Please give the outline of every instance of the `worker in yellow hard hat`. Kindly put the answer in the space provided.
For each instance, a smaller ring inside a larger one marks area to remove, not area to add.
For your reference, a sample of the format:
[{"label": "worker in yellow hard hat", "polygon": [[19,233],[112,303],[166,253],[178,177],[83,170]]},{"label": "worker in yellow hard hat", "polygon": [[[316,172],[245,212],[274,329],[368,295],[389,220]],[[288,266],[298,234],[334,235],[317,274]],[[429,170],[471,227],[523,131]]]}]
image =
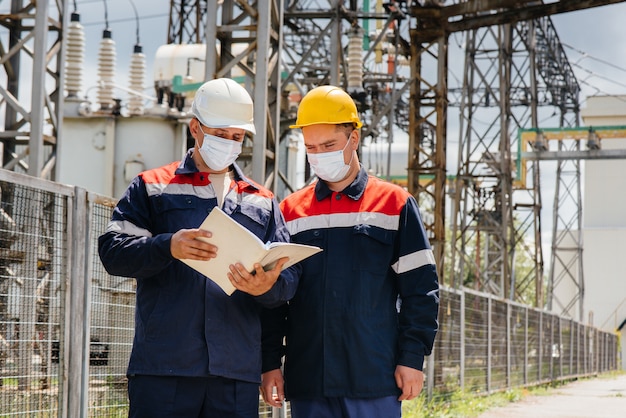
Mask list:
[{"label": "worker in yellow hard hat", "polygon": [[[369,175],[360,164],[357,151],[362,123],[354,101],[343,89],[333,86],[321,86],[308,91],[299,105],[296,123],[290,127],[302,130],[308,160],[319,181],[289,195],[279,204],[294,243],[317,245],[325,250],[299,263],[301,270],[297,292],[288,304],[263,312],[263,372],[261,392],[266,402],[279,407],[284,399],[290,400],[292,418],[392,418],[401,416],[401,401],[415,398],[422,391],[424,357],[431,352],[438,325],[438,278],[433,254],[414,197],[398,186]],[[284,377],[280,369],[285,352]],[[286,340],[286,353],[281,347]]]}]

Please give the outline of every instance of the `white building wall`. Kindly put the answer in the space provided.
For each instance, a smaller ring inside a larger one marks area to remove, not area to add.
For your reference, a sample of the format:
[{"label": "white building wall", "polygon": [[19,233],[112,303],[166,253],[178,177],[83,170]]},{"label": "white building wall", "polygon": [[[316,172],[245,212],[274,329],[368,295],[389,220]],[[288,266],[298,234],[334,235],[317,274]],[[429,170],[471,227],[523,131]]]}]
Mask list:
[{"label": "white building wall", "polygon": [[[587,317],[591,312],[594,325],[607,330],[615,330],[626,318],[626,160],[585,160],[584,165],[583,194],[583,265],[585,281],[584,307]],[[626,126],[626,96],[598,96],[588,98],[586,108],[582,110],[581,115],[585,126]],[[626,149],[626,139],[606,139],[601,142],[602,149]],[[626,368],[626,345],[622,343],[622,367]]]}]

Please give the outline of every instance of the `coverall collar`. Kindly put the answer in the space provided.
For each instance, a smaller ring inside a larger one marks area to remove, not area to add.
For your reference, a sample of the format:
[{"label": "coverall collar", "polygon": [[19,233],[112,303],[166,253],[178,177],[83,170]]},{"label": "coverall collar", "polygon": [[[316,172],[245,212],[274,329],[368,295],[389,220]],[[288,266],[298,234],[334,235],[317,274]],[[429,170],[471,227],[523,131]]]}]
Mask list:
[{"label": "coverall collar", "polygon": [[[175,172],[177,174],[191,174],[199,172],[199,171],[192,157],[193,152],[193,148],[190,148],[187,152],[184,159],[180,163],[178,167]],[[258,190],[258,186],[252,181],[246,177],[240,167],[234,162],[230,167],[234,172],[234,177],[237,182],[244,181],[248,186]]]},{"label": "coverall collar", "polygon": [[[361,166],[357,176],[352,183],[340,192],[346,195],[355,201],[361,198],[365,190],[369,176],[361,164]],[[315,186],[315,194],[318,201],[320,201],[332,194],[332,191],[324,181],[318,180]]]}]

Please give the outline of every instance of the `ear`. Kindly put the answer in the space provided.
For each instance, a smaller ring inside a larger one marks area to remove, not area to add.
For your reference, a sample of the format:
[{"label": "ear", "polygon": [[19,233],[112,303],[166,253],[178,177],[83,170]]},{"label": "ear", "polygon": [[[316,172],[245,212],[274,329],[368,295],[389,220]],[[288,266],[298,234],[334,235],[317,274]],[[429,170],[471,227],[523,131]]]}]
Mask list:
[{"label": "ear", "polygon": [[200,125],[198,120],[194,117],[195,118],[192,118],[189,124],[190,131],[194,138],[200,128]]},{"label": "ear", "polygon": [[350,138],[351,144],[352,142],[352,147],[354,150],[358,149],[358,144],[360,140],[360,132],[358,129],[354,129],[351,133]]}]

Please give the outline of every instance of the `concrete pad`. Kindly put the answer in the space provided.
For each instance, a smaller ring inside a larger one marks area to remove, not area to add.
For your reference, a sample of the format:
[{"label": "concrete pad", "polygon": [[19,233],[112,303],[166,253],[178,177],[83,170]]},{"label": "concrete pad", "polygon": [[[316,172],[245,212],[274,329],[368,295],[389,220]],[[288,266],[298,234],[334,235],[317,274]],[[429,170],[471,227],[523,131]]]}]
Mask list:
[{"label": "concrete pad", "polygon": [[478,418],[526,418],[530,417],[537,418],[622,418],[626,417],[626,374],[617,376],[592,378],[575,381],[558,388],[552,389],[545,395],[530,395],[517,402],[500,407],[494,408],[478,416]]}]

